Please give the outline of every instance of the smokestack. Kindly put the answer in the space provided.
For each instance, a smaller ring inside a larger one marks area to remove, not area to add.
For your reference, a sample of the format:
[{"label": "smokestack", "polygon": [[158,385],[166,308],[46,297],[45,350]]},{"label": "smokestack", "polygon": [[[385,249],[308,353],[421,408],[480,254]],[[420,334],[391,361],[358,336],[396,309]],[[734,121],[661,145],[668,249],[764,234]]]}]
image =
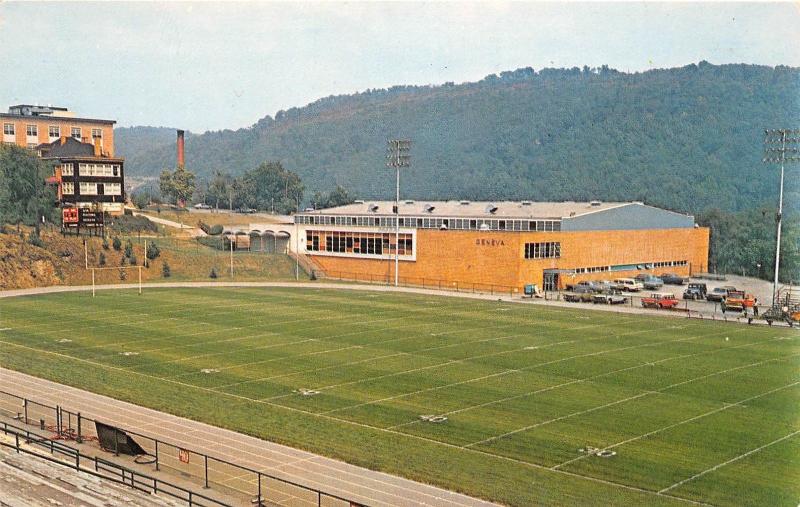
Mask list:
[{"label": "smokestack", "polygon": [[184,130],[177,130],[177,167],[184,167]]}]

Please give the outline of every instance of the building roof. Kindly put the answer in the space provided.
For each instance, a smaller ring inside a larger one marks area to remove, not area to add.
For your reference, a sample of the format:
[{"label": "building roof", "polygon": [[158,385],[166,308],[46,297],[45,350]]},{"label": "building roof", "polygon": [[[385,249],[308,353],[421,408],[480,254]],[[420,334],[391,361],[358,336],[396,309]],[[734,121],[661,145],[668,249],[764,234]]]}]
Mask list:
[{"label": "building roof", "polygon": [[[545,218],[556,219],[567,218],[610,209],[632,204],[632,202],[603,202],[599,201],[583,202],[566,201],[562,202],[504,201],[406,201],[400,201],[399,214],[404,215],[442,217],[470,217],[487,218],[491,217],[512,218]],[[309,211],[300,214],[323,215],[366,215],[370,216],[393,215],[394,201],[357,201],[356,203],[325,209]]]},{"label": "building roof", "polygon": [[42,115],[20,115],[16,114],[0,113],[0,118],[7,118],[31,120],[53,121],[74,123],[83,122],[107,124],[115,124],[117,120],[111,120],[75,117],[64,116]]},{"label": "building roof", "polygon": [[88,143],[84,143],[72,137],[66,137],[64,144],[61,144],[61,138],[51,143],[45,143],[38,145],[36,149],[41,153],[42,158],[51,159],[95,159],[93,160],[102,159],[108,161],[122,161],[122,159],[104,156],[98,157],[94,155],[94,145]]}]

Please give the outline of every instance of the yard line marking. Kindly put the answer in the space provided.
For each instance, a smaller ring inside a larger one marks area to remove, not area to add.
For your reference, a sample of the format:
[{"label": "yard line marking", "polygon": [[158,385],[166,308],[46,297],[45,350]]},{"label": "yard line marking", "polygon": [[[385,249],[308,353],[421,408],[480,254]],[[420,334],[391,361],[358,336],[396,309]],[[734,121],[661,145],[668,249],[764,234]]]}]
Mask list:
[{"label": "yard line marking", "polygon": [[392,434],[415,440],[425,441],[440,446],[511,462],[544,471],[549,471],[594,482],[657,496],[664,496],[695,505],[709,505],[704,503],[667,494],[660,494],[656,491],[650,490],[612,481],[561,470],[554,470],[549,467],[472,448],[467,448],[426,437],[401,432],[339,418],[302,409],[268,402],[264,402],[226,392],[215,391],[211,389],[170,379],[166,379],[138,372],[123,370],[117,367],[80,358],[75,358],[58,352],[36,348],[0,340],[0,342],[15,347],[26,349],[34,352],[57,356],[93,365],[102,368],[152,379],[158,381],[176,384],[192,389],[256,403],[261,403],[279,410],[285,410],[295,412],[344,424]]},{"label": "yard line marking", "polygon": [[[426,352],[448,348],[500,340],[524,336],[526,334],[512,334],[493,338],[476,340],[414,350],[409,352],[398,353],[387,356],[377,356],[374,360],[401,355],[415,356],[421,352]],[[291,373],[251,380],[217,387],[219,389],[251,382],[255,382],[305,373],[313,373],[317,371],[360,363],[365,361],[361,360],[355,362]],[[316,390],[324,390],[351,384],[369,381],[419,370],[417,368],[374,377],[369,377],[355,381],[339,384],[317,387]],[[476,356],[471,356],[458,360],[449,360],[426,368],[446,365],[454,362],[459,363],[479,358],[526,350],[526,346],[521,348]],[[608,337],[596,337],[582,340],[572,340],[550,343],[544,343],[536,348],[540,349],[558,345],[604,339]],[[275,399],[290,396],[292,394],[284,394],[263,399],[266,400]],[[409,338],[400,338],[373,343],[377,344],[403,340]],[[590,327],[602,327],[600,326],[581,326],[576,328],[568,328],[564,330],[575,330]],[[617,337],[629,334],[635,334],[643,331],[637,331],[614,336]],[[511,369],[502,372],[513,372],[519,370]],[[541,323],[547,323],[552,321],[541,321]],[[421,357],[425,357],[424,353]]]},{"label": "yard line marking", "polygon": [[[739,366],[700,376],[663,387],[656,390],[647,391],[630,397],[603,405],[580,411],[533,424],[479,441],[464,445],[467,447],[489,443],[531,429],[572,417],[589,413],[611,406],[654,394],[661,394],[670,389],[683,385],[730,372],[761,365],[771,362],[783,360],[800,355],[800,353],[761,361],[745,365]],[[731,407],[723,406],[724,410]]]},{"label": "yard line marking", "polygon": [[[800,384],[800,381],[791,383],[751,397],[732,404],[728,404],[722,407],[686,419],[632,438],[627,439],[605,447],[605,449],[612,449],[628,443],[633,442],[690,422],[727,410],[732,407],[739,406],[745,403],[759,398]],[[566,465],[578,461],[587,457],[589,455],[583,455],[561,463],[552,467],[553,470],[557,470]]]},{"label": "yard line marking", "polygon": [[722,463],[716,465],[692,476],[688,478],[675,483],[659,491],[660,495],[664,493],[702,476],[715,471],[727,465],[749,456],[775,444],[776,444],[800,434],[800,429],[789,434],[742,454]]},{"label": "yard line marking", "polygon": [[[578,358],[587,357],[625,350],[661,344],[679,342],[702,338],[707,335],[700,335],[678,340],[661,341],[613,349],[609,349],[601,351],[562,358],[524,367],[517,369],[501,371],[493,374],[450,384],[423,389],[417,391],[401,394],[339,408],[320,413],[328,414],[340,411],[392,400],[427,392],[470,383],[494,377],[525,371],[543,366]],[[613,336],[615,338],[624,335],[638,334],[645,332],[651,332],[651,329],[647,329]],[[525,349],[524,348],[513,351],[505,351],[501,353],[518,352]],[[578,381],[577,379],[568,383],[574,383]],[[594,338],[597,339],[603,339],[608,337]],[[583,342],[589,340],[578,340]]]},{"label": "yard line marking", "polygon": [[[563,383],[499,399],[441,413],[436,415],[449,416],[455,414],[517,399],[526,397],[575,384],[591,381],[602,377],[664,362],[707,354],[712,354],[738,348],[761,344],[781,339],[775,337],[774,339],[758,341],[737,346],[711,350],[702,352],[669,357],[655,361],[651,361],[591,376],[573,380]],[[420,423],[419,418],[412,421],[398,424],[388,428],[392,429]],[[711,336],[715,334],[707,334],[697,336],[700,338]]]}]

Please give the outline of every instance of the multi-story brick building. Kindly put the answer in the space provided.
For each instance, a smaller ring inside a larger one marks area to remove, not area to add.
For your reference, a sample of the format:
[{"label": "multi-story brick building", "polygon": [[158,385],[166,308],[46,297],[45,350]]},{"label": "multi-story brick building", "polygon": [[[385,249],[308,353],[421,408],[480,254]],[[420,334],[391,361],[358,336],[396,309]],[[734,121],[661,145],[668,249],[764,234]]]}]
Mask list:
[{"label": "multi-story brick building", "polygon": [[[707,269],[710,230],[696,225],[693,217],[633,202],[622,203],[584,202],[471,202],[465,201],[427,202],[401,201],[397,215],[393,211],[394,202],[363,202],[327,209],[298,213],[295,218],[298,230],[298,251],[307,255],[324,271],[332,276],[393,281],[395,255],[399,255],[399,275],[401,283],[442,283],[459,286],[500,285],[521,290],[525,284],[533,283],[548,290],[583,280],[611,279],[649,273],[673,272],[684,276]],[[395,238],[396,219],[400,227],[399,246]]]},{"label": "multi-story brick building", "polygon": [[71,137],[63,137],[51,143],[43,144],[36,147],[39,155],[42,159],[53,164],[54,175],[51,181],[57,185],[59,202],[62,208],[76,208],[118,215],[124,212],[125,193],[124,188],[124,159],[112,157],[103,150],[101,138],[96,139],[94,144],[84,143]]},{"label": "multi-story brick building", "polygon": [[94,144],[96,140],[100,140],[103,152],[114,157],[114,136],[113,127],[116,121],[78,117],[74,113],[63,107],[24,105],[9,106],[8,113],[0,113],[0,121],[3,127],[2,143],[15,144],[21,147],[36,149],[39,145],[51,143],[63,137],[69,137],[84,143]]}]

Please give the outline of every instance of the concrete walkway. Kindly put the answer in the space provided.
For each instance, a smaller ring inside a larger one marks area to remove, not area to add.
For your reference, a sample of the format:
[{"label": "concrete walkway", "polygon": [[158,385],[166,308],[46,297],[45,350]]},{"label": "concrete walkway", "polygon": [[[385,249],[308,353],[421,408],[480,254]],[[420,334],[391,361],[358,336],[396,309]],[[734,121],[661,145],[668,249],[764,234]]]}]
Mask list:
[{"label": "concrete walkway", "polygon": [[343,462],[176,416],[157,411],[10,370],[0,368],[0,390],[53,406],[57,404],[68,410],[167,442],[312,487],[372,506],[413,506],[426,505],[446,507],[465,506],[488,507],[494,504],[421,483],[351,465]]},{"label": "concrete walkway", "polygon": [[152,222],[170,227],[179,229],[193,237],[206,236],[206,233],[202,230],[196,227],[194,227],[177,222],[139,212],[133,212],[133,216],[141,216],[146,218]]}]

